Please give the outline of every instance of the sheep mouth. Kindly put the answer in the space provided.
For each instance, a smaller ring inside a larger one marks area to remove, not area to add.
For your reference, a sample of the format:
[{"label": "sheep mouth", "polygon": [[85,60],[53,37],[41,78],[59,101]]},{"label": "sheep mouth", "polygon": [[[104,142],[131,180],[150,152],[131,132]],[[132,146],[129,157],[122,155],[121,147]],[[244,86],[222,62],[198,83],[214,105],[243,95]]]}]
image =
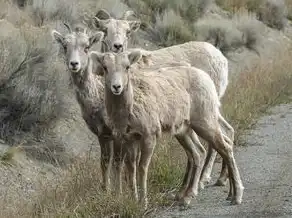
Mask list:
[{"label": "sheep mouth", "polygon": [[78,73],[80,69],[77,67],[75,68],[70,68],[70,71],[74,73]]},{"label": "sheep mouth", "polygon": [[116,91],[112,90],[112,93],[115,95],[121,95],[122,91]]},{"label": "sheep mouth", "polygon": [[122,48],[116,49],[117,48],[113,49],[114,54],[115,53],[122,53],[124,51],[123,46]]}]

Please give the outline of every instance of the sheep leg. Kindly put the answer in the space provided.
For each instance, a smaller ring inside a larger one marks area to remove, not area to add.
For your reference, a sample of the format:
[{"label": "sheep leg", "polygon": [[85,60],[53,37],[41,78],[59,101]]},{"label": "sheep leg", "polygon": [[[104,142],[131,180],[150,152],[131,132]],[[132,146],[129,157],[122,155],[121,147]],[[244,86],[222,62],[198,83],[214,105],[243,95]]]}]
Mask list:
[{"label": "sheep leg", "polygon": [[113,150],[112,141],[110,141],[101,137],[99,137],[99,141],[101,150],[100,157],[100,162],[102,173],[102,187],[106,192],[110,191],[110,174],[111,162],[112,154]]},{"label": "sheep leg", "polygon": [[242,200],[243,192],[244,188],[242,183],[238,169],[233,153],[233,146],[229,144],[224,141],[222,136],[221,134],[221,139],[219,135],[217,139],[217,144],[214,144],[214,147],[217,151],[222,157],[225,160],[228,167],[228,171],[230,183],[230,190],[228,196],[232,195],[231,202],[231,204],[241,204]]},{"label": "sheep leg", "polygon": [[[208,183],[211,179],[211,174],[214,163],[217,155],[216,151],[211,148],[213,147],[208,146],[208,155],[212,155],[209,157],[207,156],[203,170],[203,171],[200,182],[200,186],[203,190],[204,186],[205,181],[206,182]],[[224,131],[232,142],[234,141],[234,131],[233,127],[229,124],[221,114],[218,116],[219,122]],[[215,186],[225,186],[227,182],[228,176],[228,169],[226,164],[224,160],[222,160],[221,172],[219,177],[214,185]]]},{"label": "sheep leg", "polygon": [[224,140],[224,136],[220,128],[219,123],[211,122],[207,122],[207,120],[201,119],[201,122],[195,122],[192,127],[196,132],[198,134],[204,139],[209,142],[209,143],[221,156],[225,161],[228,167],[229,175],[232,182],[233,194],[231,204],[240,204],[242,200],[243,192],[244,188],[242,183],[238,169],[233,153],[233,145],[229,143],[231,140],[228,141]]},{"label": "sheep leg", "polygon": [[234,139],[234,132],[235,132],[233,127],[229,124],[221,114],[219,114],[218,119],[219,122],[221,126],[225,131],[225,132],[228,137],[230,141],[231,139],[231,141],[233,145]]},{"label": "sheep leg", "polygon": [[211,179],[211,174],[213,165],[217,154],[215,150],[209,145],[208,146],[208,150],[207,155],[203,168],[199,184],[200,188],[200,189],[204,189],[205,183],[209,183]]},{"label": "sheep leg", "polygon": [[148,205],[147,192],[147,184],[148,170],[156,143],[156,136],[152,135],[148,136],[144,136],[141,142],[141,153],[138,172],[139,170],[139,188],[140,202],[144,207],[146,209]]},{"label": "sheep leg", "polygon": [[[203,161],[205,158],[205,150],[199,139],[197,134],[193,131],[192,131],[188,133],[192,135],[191,137],[192,141],[186,144],[190,147],[188,147],[191,152],[194,164],[189,184],[184,196],[183,201],[184,205],[189,205],[190,202],[193,197],[197,196],[198,192],[198,185],[201,173],[203,166]],[[199,151],[203,152],[203,158],[200,154]]]},{"label": "sheep leg", "polygon": [[138,201],[137,182],[136,178],[137,168],[137,164],[138,148],[132,144],[130,145],[128,145],[128,150],[125,159],[126,173],[129,186],[130,190],[132,191],[133,197],[136,201]]},{"label": "sheep leg", "polygon": [[121,140],[117,138],[115,140],[114,138],[113,161],[114,177],[114,181],[115,193],[119,195],[122,193],[122,168],[123,164],[126,154],[125,147],[124,149],[125,144],[121,143]]},{"label": "sheep leg", "polygon": [[[232,126],[227,122],[221,114],[219,114],[219,122],[226,134],[229,138],[231,141],[231,145],[233,145],[234,139],[234,130]],[[228,170],[226,162],[223,159],[222,161],[222,166],[220,175],[218,179],[215,184],[217,186],[225,186],[227,182],[228,176]]]},{"label": "sheep leg", "polygon": [[175,137],[182,146],[184,149],[188,158],[187,162],[187,166],[185,172],[183,180],[183,182],[180,189],[176,195],[175,198],[175,200],[180,201],[184,196],[186,190],[187,190],[190,179],[193,166],[193,160],[192,155],[188,148],[190,148],[189,147],[188,143],[192,143],[189,138],[184,136],[178,135],[175,136]]}]

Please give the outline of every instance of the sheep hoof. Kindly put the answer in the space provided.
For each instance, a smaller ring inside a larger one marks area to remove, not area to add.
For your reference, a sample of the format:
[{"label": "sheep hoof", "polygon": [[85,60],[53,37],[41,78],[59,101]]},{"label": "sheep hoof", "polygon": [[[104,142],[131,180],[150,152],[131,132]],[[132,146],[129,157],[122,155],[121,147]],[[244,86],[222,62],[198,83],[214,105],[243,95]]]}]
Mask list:
[{"label": "sheep hoof", "polygon": [[182,198],[179,202],[179,205],[180,209],[185,210],[189,208],[190,203],[192,199],[192,197],[186,197]]},{"label": "sheep hoof", "polygon": [[222,180],[220,179],[219,178],[213,186],[226,186],[227,182],[227,180],[224,181],[222,178]]},{"label": "sheep hoof", "polygon": [[229,196],[225,199],[228,201],[232,201],[232,196],[231,195],[227,195]]},{"label": "sheep hoof", "polygon": [[177,200],[177,195],[173,194],[174,193],[170,193],[166,195],[168,196],[166,197],[168,200],[172,200],[173,201]]},{"label": "sheep hoof", "polygon": [[230,204],[233,205],[240,205],[241,204],[241,200],[239,199],[233,199]]},{"label": "sheep hoof", "polygon": [[203,181],[200,181],[199,184],[199,189],[202,190],[205,188],[205,185]]}]

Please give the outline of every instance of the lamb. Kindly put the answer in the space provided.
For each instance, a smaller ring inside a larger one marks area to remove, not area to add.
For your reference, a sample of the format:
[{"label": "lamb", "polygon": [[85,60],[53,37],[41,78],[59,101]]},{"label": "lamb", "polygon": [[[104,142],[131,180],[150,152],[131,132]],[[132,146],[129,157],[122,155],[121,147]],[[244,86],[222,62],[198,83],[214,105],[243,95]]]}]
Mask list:
[{"label": "lamb", "polygon": [[110,181],[109,179],[110,167],[112,152],[112,139],[113,141],[112,131],[106,124],[106,115],[104,105],[104,86],[98,77],[93,72],[97,70],[97,64],[89,57],[89,50],[92,45],[100,41],[104,36],[103,32],[98,31],[88,36],[88,33],[77,28],[73,32],[69,25],[65,24],[70,33],[64,36],[55,30],[52,31],[52,36],[60,45],[64,53],[67,66],[71,74],[72,79],[75,86],[76,97],[81,109],[83,118],[85,121],[88,127],[94,134],[98,136],[101,150],[101,165],[103,180],[103,185],[105,190],[109,190]]},{"label": "lamb", "polygon": [[163,131],[171,132],[178,140],[185,150],[188,156],[188,166],[181,189],[177,195],[179,200],[186,204],[190,203],[191,198],[197,195],[198,184],[202,168],[201,157],[200,151],[203,147],[198,138],[198,135],[208,142],[212,148],[216,149],[225,161],[228,166],[230,182],[234,191],[231,197],[231,204],[239,204],[242,202],[243,190],[244,189],[233,153],[233,142],[226,136],[221,131],[219,120],[221,116],[219,108],[220,103],[216,88],[212,80],[208,74],[197,68],[185,66],[175,67],[168,67],[153,71],[149,70],[136,70],[131,68],[141,57],[141,52],[138,50],[133,52],[111,53],[107,53],[91,52],[92,57],[102,66],[103,70],[100,74],[105,76],[105,104],[108,117],[116,137],[119,141],[123,141],[122,149],[127,150],[127,142],[140,141],[141,154],[138,171],[140,188],[140,201],[146,208],[147,204],[147,179],[148,169],[157,139]]},{"label": "lamb", "polygon": [[[193,41],[149,52],[143,49],[143,56],[149,58],[151,66],[159,66],[162,64],[174,62],[182,62],[201,69],[209,74],[214,82],[220,100],[222,98],[226,90],[228,83],[228,60],[218,49],[208,42],[198,42]],[[94,19],[93,25],[106,34],[102,46],[102,52],[110,51],[115,52],[127,51],[128,40],[132,33],[137,31],[139,29],[141,22],[139,21],[128,21],[127,18],[132,15],[134,15],[134,11],[126,11],[120,19],[115,19],[111,17],[107,11],[102,9],[98,11]],[[210,181],[212,169],[216,156],[216,151],[209,148],[208,150],[208,154],[202,174],[201,178],[200,187],[204,189],[204,183]],[[226,164],[223,160],[220,176],[215,184],[223,187],[226,183],[228,178]],[[228,135],[232,141],[234,138],[234,128],[226,122],[224,117],[220,122],[223,126],[227,135]],[[136,50],[134,49],[129,49],[129,52]],[[118,48],[114,46],[118,44]]]}]

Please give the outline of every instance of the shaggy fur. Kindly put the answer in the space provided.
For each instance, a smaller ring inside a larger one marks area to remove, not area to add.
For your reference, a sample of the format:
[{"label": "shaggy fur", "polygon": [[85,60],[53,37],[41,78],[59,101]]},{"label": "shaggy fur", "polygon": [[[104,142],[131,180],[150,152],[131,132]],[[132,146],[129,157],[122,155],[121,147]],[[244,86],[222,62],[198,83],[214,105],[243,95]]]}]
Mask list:
[{"label": "shaggy fur", "polygon": [[[140,52],[134,52],[117,54],[111,53],[102,54],[100,53],[91,53],[104,68],[105,82],[105,99],[106,109],[111,123],[118,137],[126,141],[133,140],[131,141],[139,140],[141,143],[141,155],[139,165],[140,200],[147,205],[147,175],[150,162],[157,139],[163,130],[170,132],[178,138],[188,155],[188,162],[192,163],[186,173],[182,188],[177,196],[179,200],[183,200],[185,204],[190,204],[190,198],[197,194],[198,184],[202,168],[201,160],[201,156],[196,148],[204,149],[196,136],[190,134],[194,134],[193,130],[219,152],[230,168],[229,174],[234,194],[232,197],[232,203],[240,204],[242,199],[243,187],[233,154],[233,150],[232,141],[222,134],[219,123],[221,115],[219,110],[220,104],[216,89],[209,75],[203,71],[192,67],[168,67],[153,71],[144,71],[134,72],[129,69],[129,66],[137,62],[141,56]],[[187,140],[192,139],[192,144]],[[192,146],[195,142],[196,146]]]}]

